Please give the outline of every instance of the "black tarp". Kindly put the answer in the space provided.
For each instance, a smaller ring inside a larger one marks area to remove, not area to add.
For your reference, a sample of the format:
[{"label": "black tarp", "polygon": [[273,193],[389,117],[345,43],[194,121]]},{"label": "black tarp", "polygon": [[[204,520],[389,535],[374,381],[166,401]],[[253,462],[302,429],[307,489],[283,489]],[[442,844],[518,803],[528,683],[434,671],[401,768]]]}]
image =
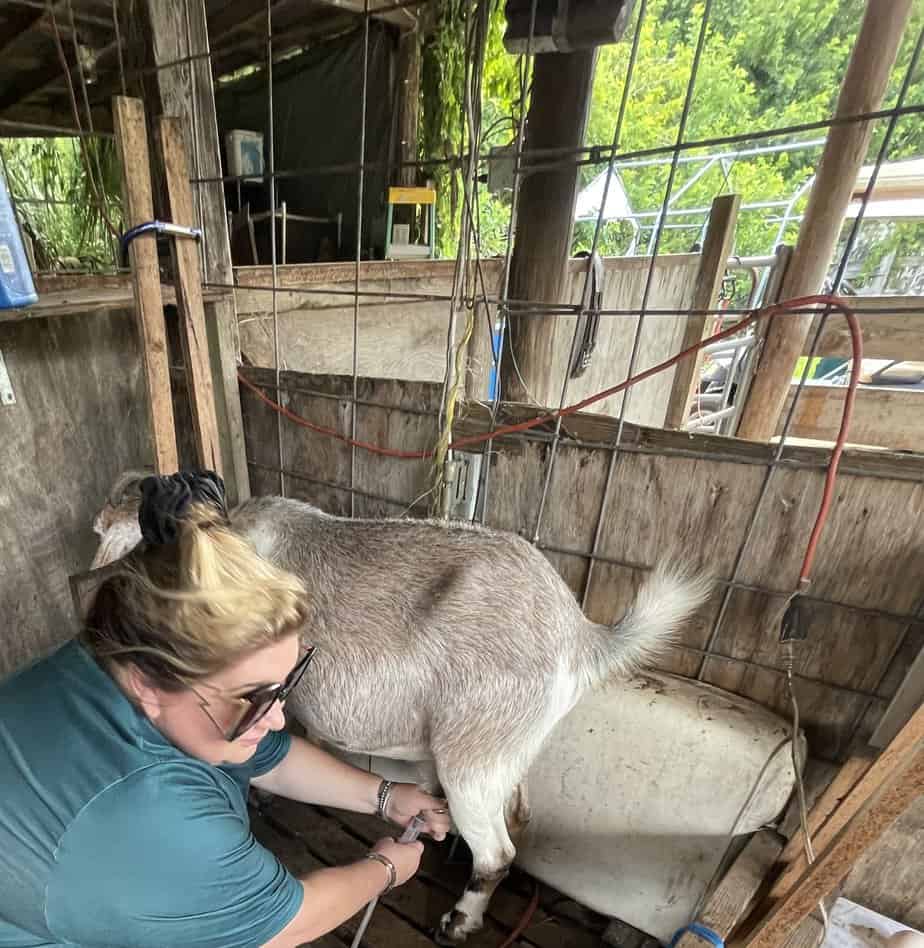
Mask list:
[{"label": "black tarp", "polygon": [[[354,169],[333,173],[310,172],[291,179],[284,175],[288,171],[358,164],[362,110],[364,36],[362,28],[273,65],[273,103],[276,172],[284,174],[277,181],[277,202],[286,201],[288,212],[312,216],[343,215],[340,258],[355,258],[359,173]],[[369,39],[365,161],[379,166],[365,171],[362,252],[365,259],[372,244],[381,252],[389,158],[394,152],[394,76],[396,43],[387,25],[370,20]],[[268,169],[268,108],[265,70],[260,71],[235,82],[216,86],[216,107],[224,160],[225,133],[235,128],[264,133],[264,158]],[[288,231],[289,263],[314,259],[311,241],[305,246],[305,235],[312,232],[315,249],[322,230],[289,225]],[[269,209],[269,192],[266,184],[244,183],[241,197],[255,211]],[[268,228],[264,228],[259,262],[268,262]],[[237,211],[237,187],[227,186],[228,207]]]}]

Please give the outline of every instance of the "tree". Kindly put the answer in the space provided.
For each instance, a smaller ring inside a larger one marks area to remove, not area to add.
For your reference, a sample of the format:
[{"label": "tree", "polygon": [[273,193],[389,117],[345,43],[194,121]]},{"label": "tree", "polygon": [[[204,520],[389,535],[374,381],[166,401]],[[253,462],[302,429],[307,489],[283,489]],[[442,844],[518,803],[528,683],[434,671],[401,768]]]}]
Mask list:
[{"label": "tree", "polygon": [[[865,6],[864,0],[806,0],[773,6],[761,0],[716,0],[713,7],[685,134],[687,142],[821,121],[831,114]],[[674,145],[703,14],[702,0],[648,0],[619,149],[620,153]],[[789,200],[813,172],[821,147],[734,160],[724,167],[716,164],[675,201],[677,209],[707,207],[716,194],[735,190],[746,204]],[[519,111],[518,58],[510,56],[502,48],[503,12],[499,1],[492,12],[492,38],[485,69],[485,127],[492,126],[492,145],[513,140]],[[599,50],[587,140],[589,145],[611,145],[630,56],[634,25],[621,42]],[[738,225],[736,251],[742,254],[770,252],[778,235],[783,206],[743,212]],[[634,211],[656,211],[663,201],[669,168],[665,166],[618,169]],[[484,253],[503,253],[509,204],[482,191],[480,201]],[[924,115],[909,115],[899,120],[888,154],[890,160],[924,153]],[[894,102],[905,75],[915,42],[924,25],[924,5],[917,5],[893,74],[886,106]],[[605,253],[624,253],[632,231],[624,222],[610,222],[603,229],[601,247]],[[660,246],[661,252],[687,251],[700,236],[700,228],[665,230]],[[891,242],[899,241],[903,253],[922,247],[921,226],[907,225],[893,230]],[[442,214],[442,252],[454,253],[459,207]],[[445,70],[439,96],[444,110],[461,115]],[[672,192],[675,196],[702,166],[680,164]],[[905,104],[924,103],[924,68],[920,67]],[[593,224],[577,225],[574,249],[587,249],[592,241]],[[580,173],[585,184],[606,168],[605,162],[584,165]],[[874,159],[887,124],[882,120],[876,127],[869,160]],[[769,140],[775,142],[823,138],[824,130]],[[787,228],[783,239],[792,242],[798,226],[797,220]],[[703,217],[684,219],[702,225]]]},{"label": "tree", "polygon": [[[18,215],[33,244],[39,269],[52,269],[67,265],[93,270],[112,267],[115,262],[114,244],[85,169],[84,156],[76,138],[21,138],[0,141],[0,160],[11,193],[17,203]],[[119,217],[121,173],[114,144],[110,139],[88,138],[84,143],[87,158],[92,162],[104,191],[110,219]]]}]

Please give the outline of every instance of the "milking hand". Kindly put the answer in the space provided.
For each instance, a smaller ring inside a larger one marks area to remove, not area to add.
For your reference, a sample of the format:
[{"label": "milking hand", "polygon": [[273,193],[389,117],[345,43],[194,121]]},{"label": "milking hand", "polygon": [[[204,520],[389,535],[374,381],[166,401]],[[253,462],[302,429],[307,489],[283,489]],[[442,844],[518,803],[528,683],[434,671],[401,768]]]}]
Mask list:
[{"label": "milking hand", "polygon": [[[419,813],[411,821],[397,842],[405,844],[416,841],[426,823],[426,819]],[[378,896],[369,902],[351,945],[351,948],[358,948],[364,935],[380,897]]]}]

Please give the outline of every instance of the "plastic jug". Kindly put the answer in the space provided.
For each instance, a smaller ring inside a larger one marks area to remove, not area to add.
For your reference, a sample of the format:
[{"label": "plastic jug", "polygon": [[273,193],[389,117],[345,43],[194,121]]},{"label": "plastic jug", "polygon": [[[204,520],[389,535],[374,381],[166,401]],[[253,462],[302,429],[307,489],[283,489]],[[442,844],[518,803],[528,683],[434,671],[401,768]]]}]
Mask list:
[{"label": "plastic jug", "polygon": [[38,301],[29,264],[25,252],[19,228],[3,175],[0,173],[0,309],[10,309],[31,305]]}]

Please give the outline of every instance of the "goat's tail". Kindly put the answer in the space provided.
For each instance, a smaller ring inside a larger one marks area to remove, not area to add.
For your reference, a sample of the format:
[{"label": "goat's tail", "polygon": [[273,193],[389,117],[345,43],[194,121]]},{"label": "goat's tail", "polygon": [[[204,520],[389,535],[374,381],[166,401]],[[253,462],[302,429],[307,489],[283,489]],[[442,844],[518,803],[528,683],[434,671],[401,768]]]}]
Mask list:
[{"label": "goat's tail", "polygon": [[668,648],[681,625],[708,599],[712,588],[711,580],[703,574],[696,574],[674,563],[662,562],[647,577],[630,608],[620,622],[614,627],[591,624],[590,646],[585,667],[591,687],[601,686],[609,677],[631,675]]}]

